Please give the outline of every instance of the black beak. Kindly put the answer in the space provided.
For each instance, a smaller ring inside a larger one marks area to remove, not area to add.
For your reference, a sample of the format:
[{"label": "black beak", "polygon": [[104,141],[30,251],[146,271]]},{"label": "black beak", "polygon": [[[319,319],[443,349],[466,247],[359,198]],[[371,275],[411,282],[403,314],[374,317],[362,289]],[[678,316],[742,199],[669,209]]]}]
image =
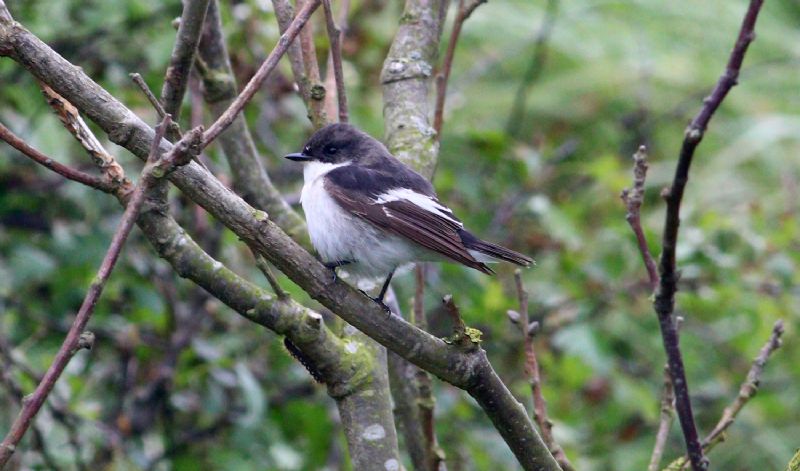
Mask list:
[{"label": "black beak", "polygon": [[302,153],[293,153],[285,156],[285,158],[294,161],[301,162],[305,162],[311,160],[311,157],[308,156]]}]

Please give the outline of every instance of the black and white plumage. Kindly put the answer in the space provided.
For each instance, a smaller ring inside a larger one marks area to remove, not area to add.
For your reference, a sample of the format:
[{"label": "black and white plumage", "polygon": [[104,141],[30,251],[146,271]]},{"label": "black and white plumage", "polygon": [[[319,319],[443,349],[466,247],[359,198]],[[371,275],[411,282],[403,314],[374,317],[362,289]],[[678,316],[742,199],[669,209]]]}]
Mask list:
[{"label": "black and white plumage", "polygon": [[466,230],[454,213],[439,201],[431,184],[423,177],[399,161],[378,141],[348,124],[333,124],[320,129],[309,140],[301,153],[289,154],[286,158],[304,163],[304,182],[301,199],[312,243],[325,263],[332,267],[346,264],[348,273],[367,278],[389,277],[377,300],[381,301],[391,275],[398,266],[415,261],[454,261],[488,274],[492,273],[486,262],[502,260],[528,267],[533,262],[530,258],[506,248],[481,240]]}]

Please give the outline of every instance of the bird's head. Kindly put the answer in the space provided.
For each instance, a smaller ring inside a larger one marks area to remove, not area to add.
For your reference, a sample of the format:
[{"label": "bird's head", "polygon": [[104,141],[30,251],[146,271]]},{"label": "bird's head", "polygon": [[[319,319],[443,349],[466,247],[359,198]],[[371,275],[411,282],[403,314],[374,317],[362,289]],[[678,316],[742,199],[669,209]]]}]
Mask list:
[{"label": "bird's head", "polygon": [[315,132],[306,143],[302,151],[298,153],[294,153],[284,156],[288,159],[299,162],[318,162],[334,164],[349,162],[360,164],[368,164],[389,154],[384,145],[375,139],[351,125],[342,123],[327,125]]}]

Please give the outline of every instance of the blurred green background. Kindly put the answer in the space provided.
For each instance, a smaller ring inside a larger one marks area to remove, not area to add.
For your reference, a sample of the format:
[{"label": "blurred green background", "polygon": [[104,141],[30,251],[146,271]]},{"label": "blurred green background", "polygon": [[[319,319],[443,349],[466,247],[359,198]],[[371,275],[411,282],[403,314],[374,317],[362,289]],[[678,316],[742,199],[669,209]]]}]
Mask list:
[{"label": "blurred green background", "polygon": [[[523,273],[533,316],[545,326],[535,340],[556,437],[579,470],[641,470],[647,467],[658,419],[664,355],[643,267],[618,194],[631,182],[631,154],[641,144],[648,145],[651,165],[642,220],[653,252],[657,257],[665,207],[658,193],[671,179],[684,128],[723,70],[747,1],[578,1],[550,3],[552,33],[537,45],[549,3],[539,0],[495,0],[479,8],[465,26],[453,67],[435,185],[441,196],[476,233],[536,257],[537,266]],[[350,469],[334,403],[270,332],[252,325],[171,272],[135,230],[89,327],[98,336],[94,351],[77,354],[38,421],[46,454],[31,433],[20,453],[23,469],[270,469],[287,470]],[[795,335],[800,303],[800,222],[800,4],[793,0],[770,0],[765,3],[740,81],[719,110],[697,152],[684,202],[678,258],[682,276],[676,309],[685,319],[680,337],[700,433],[709,432],[737,390],[776,318],[787,322],[784,346],[768,363],[759,392],[710,456],[714,470],[782,470],[800,443],[800,349]],[[46,172],[2,144],[0,148],[0,347],[3,373],[29,393],[51,360],[106,249],[122,211],[111,198]],[[127,74],[140,72],[154,90],[159,90],[175,35],[170,23],[180,12],[180,1],[7,0],[14,17],[151,123],[156,117]],[[493,278],[451,264],[431,269],[426,297],[434,332],[440,331],[439,298],[453,292],[467,322],[484,331],[484,346],[499,374],[525,404],[531,397],[523,375],[521,335],[504,314],[516,306],[511,267],[501,266]],[[401,1],[354,0],[343,55],[352,122],[380,138],[383,128],[379,71],[401,14]],[[302,176],[279,156],[298,149],[311,130],[301,100],[291,92],[289,66],[285,62],[245,112],[266,166],[289,200],[296,200]],[[451,470],[517,469],[515,459],[476,404],[462,391],[435,381],[437,432]],[[0,120],[34,146],[61,161],[90,171],[92,163],[52,114],[31,76],[7,58],[0,60]],[[247,80],[278,39],[277,25],[269,1],[223,1],[224,26],[240,84]],[[174,211],[191,230],[222,234],[203,241],[207,249],[239,273],[266,286],[242,243],[175,194]],[[0,386],[0,432],[4,433],[18,409],[18,401]],[[676,421],[671,429],[664,464],[681,454],[682,440]],[[138,174],[141,161],[109,143],[130,177]],[[413,277],[405,274],[394,283],[405,309],[413,292]],[[229,174],[218,147],[207,152],[221,178]],[[176,326],[191,324],[189,341],[175,339]],[[281,282],[301,301],[309,300],[285,279]],[[326,57],[327,40],[318,34],[319,57]]]}]

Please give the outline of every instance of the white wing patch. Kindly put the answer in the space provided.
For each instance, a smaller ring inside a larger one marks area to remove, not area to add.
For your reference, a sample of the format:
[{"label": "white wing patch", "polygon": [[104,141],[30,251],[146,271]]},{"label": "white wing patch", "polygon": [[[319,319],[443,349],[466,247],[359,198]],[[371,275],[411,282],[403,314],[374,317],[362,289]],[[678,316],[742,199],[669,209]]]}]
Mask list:
[{"label": "white wing patch", "polygon": [[394,188],[378,196],[375,204],[382,204],[394,201],[405,200],[427,211],[442,217],[462,228],[463,224],[457,220],[451,210],[441,204],[433,198],[406,188]]}]

